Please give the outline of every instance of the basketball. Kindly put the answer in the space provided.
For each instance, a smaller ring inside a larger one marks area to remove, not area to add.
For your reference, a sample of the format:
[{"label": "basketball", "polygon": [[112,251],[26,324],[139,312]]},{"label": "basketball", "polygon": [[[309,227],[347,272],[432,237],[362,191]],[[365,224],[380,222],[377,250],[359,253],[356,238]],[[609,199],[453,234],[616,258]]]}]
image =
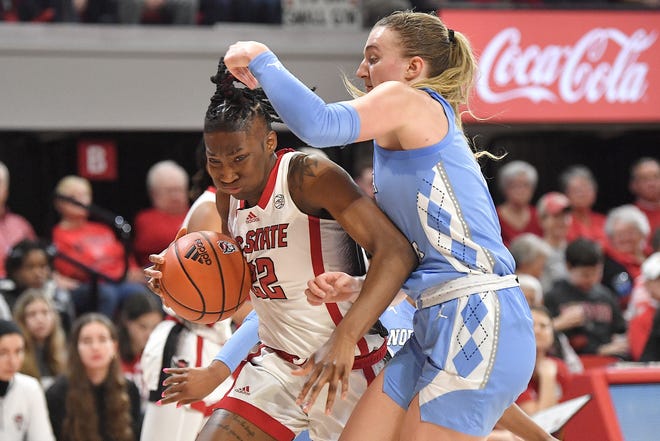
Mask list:
[{"label": "basketball", "polygon": [[160,287],[164,304],[172,309],[181,317],[194,323],[210,324],[230,317],[248,298],[251,285],[251,279],[249,267],[239,247],[233,239],[220,233],[209,231],[197,231],[182,236],[169,246],[164,256],[165,261],[161,267],[162,277],[160,281]]}]

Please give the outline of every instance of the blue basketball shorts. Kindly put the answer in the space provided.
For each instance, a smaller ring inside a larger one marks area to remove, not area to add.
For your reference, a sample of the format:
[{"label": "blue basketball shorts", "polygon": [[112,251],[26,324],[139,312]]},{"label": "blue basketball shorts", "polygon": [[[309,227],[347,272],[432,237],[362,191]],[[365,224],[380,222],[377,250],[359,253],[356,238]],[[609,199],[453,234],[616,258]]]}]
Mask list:
[{"label": "blue basketball shorts", "polygon": [[414,335],[385,367],[384,392],[403,408],[407,409],[413,398],[418,395],[422,421],[433,423],[463,433],[475,436],[486,436],[504,412],[526,388],[535,366],[535,340],[529,306],[518,286],[499,290],[477,293],[418,310],[413,319]]}]

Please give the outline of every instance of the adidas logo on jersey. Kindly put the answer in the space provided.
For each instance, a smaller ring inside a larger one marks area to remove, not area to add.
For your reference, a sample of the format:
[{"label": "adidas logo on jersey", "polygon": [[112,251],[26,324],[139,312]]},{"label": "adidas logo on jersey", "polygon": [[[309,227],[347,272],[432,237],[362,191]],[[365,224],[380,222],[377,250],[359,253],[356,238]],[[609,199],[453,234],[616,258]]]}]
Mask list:
[{"label": "adidas logo on jersey", "polygon": [[194,243],[188,250],[184,256],[187,259],[193,260],[198,262],[202,264],[211,265],[211,261],[207,250],[201,240],[197,239]]},{"label": "adidas logo on jersey", "polygon": [[248,385],[245,386],[234,388],[234,392],[247,395],[250,395],[250,386]]},{"label": "adidas logo on jersey", "polygon": [[255,222],[260,220],[259,217],[254,214],[254,213],[250,211],[247,216],[246,219],[246,223],[250,223]]}]

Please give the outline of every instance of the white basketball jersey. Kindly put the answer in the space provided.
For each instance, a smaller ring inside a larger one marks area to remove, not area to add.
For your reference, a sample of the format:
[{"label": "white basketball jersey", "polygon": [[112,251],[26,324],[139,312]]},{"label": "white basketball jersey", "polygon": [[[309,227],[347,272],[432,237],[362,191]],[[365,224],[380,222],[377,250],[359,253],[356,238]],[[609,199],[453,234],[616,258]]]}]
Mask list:
[{"label": "white basketball jersey", "polygon": [[[321,306],[313,306],[308,303],[304,292],[307,282],[323,272],[332,271],[342,271],[352,275],[361,275],[364,271],[363,262],[359,248],[335,220],[321,219],[301,212],[290,197],[287,179],[290,161],[298,152],[278,153],[278,161],[271,172],[267,185],[257,205],[249,208],[244,207],[244,202],[232,198],[229,215],[229,229],[240,245],[251,268],[253,279],[251,298],[259,319],[259,335],[263,344],[302,359],[306,358],[325,342],[352,304],[348,302],[326,304]],[[379,335],[368,335],[359,342],[355,355],[364,355],[380,347],[383,341]]]}]

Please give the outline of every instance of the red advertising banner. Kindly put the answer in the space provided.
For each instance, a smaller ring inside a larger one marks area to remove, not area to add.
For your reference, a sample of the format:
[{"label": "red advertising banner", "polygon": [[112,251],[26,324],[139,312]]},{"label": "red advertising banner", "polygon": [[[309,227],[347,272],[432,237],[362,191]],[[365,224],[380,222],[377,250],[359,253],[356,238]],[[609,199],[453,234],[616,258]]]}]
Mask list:
[{"label": "red advertising banner", "polygon": [[660,122],[660,11],[511,11],[443,10],[440,15],[447,26],[463,33],[468,37],[479,59],[480,74],[472,97],[471,108],[478,117],[486,117],[488,122],[549,123],[639,123]]}]

